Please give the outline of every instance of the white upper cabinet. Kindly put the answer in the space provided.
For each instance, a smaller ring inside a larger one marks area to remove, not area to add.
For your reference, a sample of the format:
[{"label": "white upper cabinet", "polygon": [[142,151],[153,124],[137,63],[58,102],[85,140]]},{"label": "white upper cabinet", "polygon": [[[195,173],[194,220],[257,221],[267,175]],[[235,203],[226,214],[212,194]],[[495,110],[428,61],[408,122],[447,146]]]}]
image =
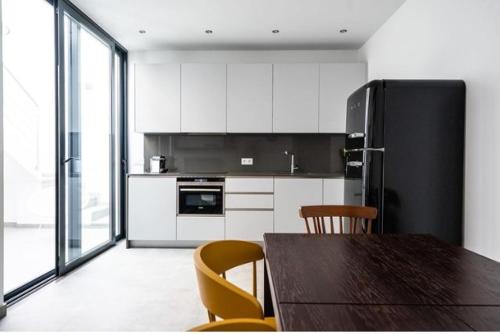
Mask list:
[{"label": "white upper cabinet", "polygon": [[274,64],[273,103],[273,132],[284,133],[318,133],[319,78],[319,64]]},{"label": "white upper cabinet", "polygon": [[319,132],[324,133],[345,133],[346,125],[346,107],[348,97],[357,89],[366,83],[366,65],[363,63],[339,63],[335,64],[320,64],[320,83],[319,106]]},{"label": "white upper cabinet", "polygon": [[240,133],[272,133],[272,64],[227,64],[227,132]]},{"label": "white upper cabinet", "polygon": [[143,133],[155,133],[176,132],[180,131],[180,64],[135,64],[135,131]]},{"label": "white upper cabinet", "polygon": [[226,64],[181,64],[181,132],[206,133],[226,133]]}]

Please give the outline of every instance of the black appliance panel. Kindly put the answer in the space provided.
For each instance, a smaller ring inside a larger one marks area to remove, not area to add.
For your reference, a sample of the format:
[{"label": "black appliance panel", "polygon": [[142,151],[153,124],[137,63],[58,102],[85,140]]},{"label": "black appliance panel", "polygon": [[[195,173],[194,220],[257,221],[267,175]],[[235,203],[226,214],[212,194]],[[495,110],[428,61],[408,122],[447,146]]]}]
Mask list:
[{"label": "black appliance panel", "polygon": [[178,179],[177,185],[178,209],[178,215],[224,215],[224,182],[218,179]]}]

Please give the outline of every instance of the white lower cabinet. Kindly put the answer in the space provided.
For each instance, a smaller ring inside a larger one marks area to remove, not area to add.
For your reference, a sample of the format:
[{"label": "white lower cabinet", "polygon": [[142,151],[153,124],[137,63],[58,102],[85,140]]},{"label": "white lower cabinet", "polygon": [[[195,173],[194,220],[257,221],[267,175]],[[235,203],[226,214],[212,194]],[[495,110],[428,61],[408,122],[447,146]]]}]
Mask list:
[{"label": "white lower cabinet", "polygon": [[263,241],[263,233],[272,233],[274,229],[273,227],[274,213],[273,211],[228,211],[226,213],[226,239],[232,239],[254,241]]},{"label": "white lower cabinet", "polygon": [[181,216],[177,216],[177,240],[192,241],[217,240],[225,240],[224,225],[225,217],[203,217]]},{"label": "white lower cabinet", "polygon": [[262,241],[264,233],[306,233],[304,221],[299,216],[299,207],[305,205],[342,205],[344,194],[344,179],[290,178],[226,178],[226,190],[231,190],[225,194],[226,206],[225,216],[176,216],[176,177],[142,176],[132,177],[128,177],[128,240],[137,241],[203,241],[232,239],[254,241]]},{"label": "white lower cabinet", "polygon": [[279,233],[306,233],[306,228],[303,219],[299,217],[299,207],[306,205],[321,205],[323,202],[323,179],[299,178],[275,178],[274,185],[275,204],[274,213],[274,221],[275,227],[274,232]]},{"label": "white lower cabinet", "polygon": [[344,178],[338,179],[323,179],[323,205],[344,205]]},{"label": "white lower cabinet", "polygon": [[128,177],[128,227],[127,236],[128,240],[146,241],[169,240],[176,240],[176,177],[138,176],[138,177]]}]

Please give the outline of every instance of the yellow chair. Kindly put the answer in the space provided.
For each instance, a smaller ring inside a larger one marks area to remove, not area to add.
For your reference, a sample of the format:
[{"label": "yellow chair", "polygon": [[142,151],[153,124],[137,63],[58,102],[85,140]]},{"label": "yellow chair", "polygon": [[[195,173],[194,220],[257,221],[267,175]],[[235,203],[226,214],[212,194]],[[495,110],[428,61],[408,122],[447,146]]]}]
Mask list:
[{"label": "yellow chair", "polygon": [[195,332],[208,331],[234,331],[249,331],[253,332],[274,331],[276,330],[274,326],[270,325],[268,321],[257,319],[231,319],[225,320],[212,322],[193,328],[189,331]]},{"label": "yellow chair", "polygon": [[[214,322],[217,316],[225,320],[229,319],[242,318],[263,320],[275,328],[275,318],[264,318],[263,310],[256,297],[257,290],[256,267],[256,261],[262,260],[264,257],[263,249],[258,245],[252,242],[229,240],[223,240],[208,243],[197,248],[194,254],[194,260],[201,300],[208,311],[209,322]],[[226,280],[225,275],[226,271],[236,267],[251,262],[253,263],[253,295],[252,295]]]}]

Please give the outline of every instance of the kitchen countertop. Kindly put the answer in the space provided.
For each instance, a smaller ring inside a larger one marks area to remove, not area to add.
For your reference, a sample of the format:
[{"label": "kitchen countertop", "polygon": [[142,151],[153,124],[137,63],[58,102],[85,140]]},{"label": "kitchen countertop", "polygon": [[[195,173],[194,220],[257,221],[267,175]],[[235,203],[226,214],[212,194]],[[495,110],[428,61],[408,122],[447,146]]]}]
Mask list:
[{"label": "kitchen countertop", "polygon": [[293,175],[288,172],[275,172],[269,171],[271,172],[177,172],[155,173],[141,172],[143,173],[129,173],[128,176],[136,177],[139,176],[171,177],[272,177],[295,178],[344,178],[344,173],[321,173],[295,172]]}]

